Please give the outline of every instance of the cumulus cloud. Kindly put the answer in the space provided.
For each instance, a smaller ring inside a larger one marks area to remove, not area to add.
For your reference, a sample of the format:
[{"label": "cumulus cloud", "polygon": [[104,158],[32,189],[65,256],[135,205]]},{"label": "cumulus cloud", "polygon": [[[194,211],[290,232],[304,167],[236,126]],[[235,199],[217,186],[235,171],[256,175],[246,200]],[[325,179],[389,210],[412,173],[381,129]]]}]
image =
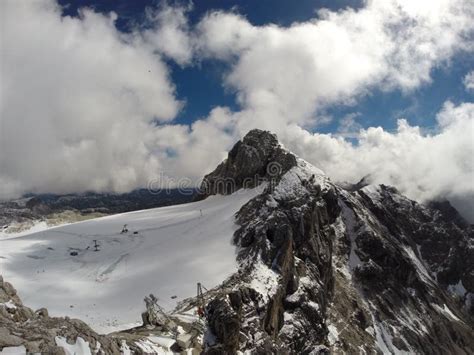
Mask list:
[{"label": "cumulus cloud", "polygon": [[[291,122],[303,125],[314,124],[319,109],[324,106],[351,102],[375,88],[409,91],[431,81],[430,73],[433,68],[447,62],[455,52],[472,50],[474,3],[462,0],[448,1],[439,0],[435,1],[388,0],[367,2],[366,6],[359,10],[347,9],[339,12],[319,11],[318,17],[313,20],[284,27],[274,25],[254,26],[239,14],[220,12],[211,12],[198,25],[198,49],[202,56],[218,58],[232,63],[224,84],[236,91],[242,107],[250,111],[249,120],[271,128]],[[244,127],[253,125],[248,122]]]},{"label": "cumulus cloud", "polygon": [[193,46],[192,39],[189,32],[190,30],[187,15],[188,12],[192,10],[192,6],[191,2],[188,6],[171,6],[163,1],[157,8],[146,8],[146,15],[147,19],[146,24],[148,28],[144,30],[140,30],[136,33],[138,37],[143,37],[145,44],[149,45],[155,50],[165,55],[169,58],[175,60],[178,64],[182,65],[190,64],[193,56]]},{"label": "cumulus cloud", "polygon": [[190,65],[192,46],[186,15],[191,7],[171,7],[165,3],[154,9],[148,9],[145,29],[138,26],[130,33],[121,33],[115,26],[116,14],[99,14],[90,9],[81,9],[79,17],[63,17],[59,6],[52,0],[22,1],[6,0],[1,3],[2,24],[0,146],[0,199],[16,197],[26,192],[78,192],[90,190],[123,192],[139,187],[146,187],[150,181],[188,176],[192,177],[194,182],[224,157],[225,149],[237,138],[233,133],[233,121],[226,108],[217,108],[205,119],[196,121],[192,126],[175,125],[173,121],[183,104],[177,97],[164,56],[182,65]]},{"label": "cumulus cloud", "polygon": [[2,22],[2,90],[0,128],[0,196],[16,195],[28,191],[80,191],[88,189],[124,191],[146,183],[148,177],[161,167],[158,159],[154,156],[150,145],[154,138],[154,122],[170,122],[176,115],[182,105],[175,97],[175,90],[167,68],[159,56],[135,36],[127,36],[117,30],[114,24],[116,14],[101,15],[87,9],[81,11],[80,18],[62,17],[60,7],[54,1],[20,1],[9,0],[1,2]]},{"label": "cumulus cloud", "polygon": [[337,135],[346,138],[359,138],[359,131],[363,128],[356,120],[360,113],[356,112],[358,113],[353,113],[345,115],[340,121],[339,126],[337,130]]},{"label": "cumulus cloud", "polygon": [[474,221],[474,103],[464,103],[457,106],[447,101],[437,116],[438,125],[436,134],[423,134],[418,126],[410,126],[404,118],[398,121],[397,132],[391,133],[378,126],[360,130],[357,144],[352,144],[340,137],[323,134],[312,134],[295,125],[281,138],[296,152],[321,168],[336,181],[349,181],[354,182],[366,175],[370,174],[370,179],[375,183],[382,183],[395,186],[412,199],[424,201],[436,198],[447,198],[455,201],[467,218]]}]

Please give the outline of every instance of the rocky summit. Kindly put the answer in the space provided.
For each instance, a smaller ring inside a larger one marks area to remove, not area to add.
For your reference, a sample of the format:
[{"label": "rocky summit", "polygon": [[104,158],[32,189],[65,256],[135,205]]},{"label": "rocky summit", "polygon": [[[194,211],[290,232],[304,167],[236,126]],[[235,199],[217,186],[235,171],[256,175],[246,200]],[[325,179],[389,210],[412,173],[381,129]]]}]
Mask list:
[{"label": "rocky summit", "polygon": [[220,295],[210,298],[207,308],[208,328],[215,336],[215,342],[207,345],[207,354],[234,353],[239,350],[260,353],[420,353],[469,354],[474,352],[473,309],[474,245],[473,230],[447,202],[422,205],[403,196],[393,187],[360,184],[346,189],[333,183],[319,170],[287,151],[277,143],[276,137],[268,132],[253,130],[230,151],[228,159],[203,180],[212,193],[226,193],[215,186],[216,182],[235,178],[239,188],[240,182],[257,174],[266,180],[266,190],[243,206],[236,216],[239,227],[234,236],[234,242],[238,247],[239,272],[222,285]]},{"label": "rocky summit", "polygon": [[[253,129],[231,149],[226,160],[203,179],[199,200],[214,195],[238,194],[243,188],[262,186],[262,192],[245,203],[235,215],[236,229],[232,239],[237,249],[237,271],[218,286],[205,292],[201,298],[187,298],[165,318],[180,322],[176,314],[195,311],[199,305],[204,305],[203,317],[198,326],[181,326],[181,335],[192,334],[193,351],[208,354],[235,354],[239,352],[254,354],[400,354],[474,354],[474,228],[466,222],[447,201],[420,204],[405,197],[392,187],[362,183],[350,186],[335,184],[320,170],[286,150],[272,133]],[[151,353],[136,345],[154,325],[144,324],[144,328],[108,335],[96,335],[81,322],[49,318],[45,310],[40,312],[24,311],[10,284],[0,293],[1,346],[31,346],[26,350],[56,349],[58,336],[66,337],[72,344],[80,337],[94,347],[94,353]],[[39,337],[28,325],[37,322],[37,329],[45,329]],[[174,346],[174,352],[182,351],[186,346]]]}]

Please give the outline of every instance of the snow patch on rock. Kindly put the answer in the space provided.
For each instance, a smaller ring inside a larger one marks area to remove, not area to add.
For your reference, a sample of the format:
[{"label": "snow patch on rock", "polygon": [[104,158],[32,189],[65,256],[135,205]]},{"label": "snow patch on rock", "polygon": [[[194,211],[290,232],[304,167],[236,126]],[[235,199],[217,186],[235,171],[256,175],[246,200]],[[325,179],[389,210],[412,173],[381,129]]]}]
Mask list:
[{"label": "snow patch on rock", "polygon": [[329,330],[328,336],[328,340],[330,345],[334,345],[338,340],[339,338],[339,334],[338,330],[334,325],[330,324],[328,326],[328,332]]},{"label": "snow patch on rock", "polygon": [[90,350],[89,343],[80,337],[77,338],[75,343],[74,344],[70,344],[68,343],[66,338],[57,336],[55,339],[57,345],[63,348],[66,354],[67,355],[92,355]]},{"label": "snow patch on rock", "polygon": [[419,275],[422,279],[425,282],[433,284],[435,282],[431,276],[427,269],[421,260],[419,259],[411,248],[407,246],[403,246],[403,248],[406,253],[412,262],[415,266],[417,271]]},{"label": "snow patch on rock", "polygon": [[273,197],[277,200],[290,200],[298,197],[307,192],[306,184],[320,185],[322,191],[327,191],[330,187],[329,179],[321,170],[316,168],[302,159],[297,158],[297,166],[295,166],[283,175],[273,192]]},{"label": "snow patch on rock", "polygon": [[448,287],[448,291],[452,293],[461,297],[465,297],[464,296],[466,293],[467,292],[463,285],[462,281],[460,279],[459,282],[457,284],[449,285]]},{"label": "snow patch on rock", "polygon": [[443,307],[435,304],[433,306],[440,312],[446,316],[456,321],[462,322],[449,308],[446,304],[443,304]]},{"label": "snow patch on rock", "polygon": [[267,267],[261,260],[255,263],[254,268],[252,272],[251,281],[249,287],[259,292],[263,296],[264,302],[268,302],[268,301],[276,292],[278,288],[279,284],[279,275],[274,271]]},{"label": "snow patch on rock", "polygon": [[341,210],[343,223],[345,227],[345,231],[350,241],[350,245],[351,247],[349,257],[349,267],[352,272],[355,268],[362,263],[356,252],[357,248],[356,239],[357,223],[354,212],[347,206],[345,202],[340,201],[339,206],[340,204]]}]

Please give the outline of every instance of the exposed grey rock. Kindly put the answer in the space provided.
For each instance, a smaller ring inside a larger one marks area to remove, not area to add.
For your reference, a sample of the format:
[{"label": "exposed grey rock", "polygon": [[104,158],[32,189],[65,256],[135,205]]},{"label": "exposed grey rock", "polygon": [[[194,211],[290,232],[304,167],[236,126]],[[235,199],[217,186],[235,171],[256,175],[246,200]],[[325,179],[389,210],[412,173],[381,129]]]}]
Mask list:
[{"label": "exposed grey rock", "polygon": [[[270,183],[265,191],[242,207],[236,217],[240,228],[234,233],[234,242],[238,247],[239,273],[227,281],[209,301],[207,315],[209,331],[216,336],[217,342],[206,347],[207,354],[220,354],[246,350],[256,353],[290,353],[301,354],[339,352],[350,353],[392,351],[431,353],[470,353],[474,350],[472,312],[468,300],[472,300],[473,263],[472,230],[448,204],[421,205],[402,196],[396,189],[386,186],[372,187],[364,180],[353,186],[340,187],[320,177],[309,176],[313,171],[278,145],[275,135],[256,129],[234,146],[227,159],[205,178],[207,190],[203,195],[233,192],[224,185],[219,186],[219,181],[236,181],[236,188],[248,186],[241,182],[257,176]],[[267,292],[253,285],[261,263],[275,274],[275,282]],[[467,292],[460,300],[448,292],[448,288],[460,281]],[[273,177],[265,173],[266,166],[283,161],[283,168]],[[276,194],[273,188],[293,182],[295,186],[285,186],[292,191],[286,195]],[[309,173],[297,175],[299,180],[285,174],[294,168],[308,169]]]},{"label": "exposed grey rock", "polygon": [[166,316],[166,320],[161,318],[162,325],[150,327],[151,323],[128,330],[106,335],[98,334],[90,328],[87,324],[80,320],[67,317],[49,317],[47,309],[41,308],[35,312],[22,304],[14,288],[0,276],[0,350],[6,347],[24,346],[28,353],[36,353],[65,355],[64,349],[56,344],[56,337],[62,337],[67,339],[68,343],[75,344],[80,337],[88,343],[92,353],[104,355],[115,354],[121,354],[121,347],[124,340],[133,354],[145,354],[139,344],[144,341],[149,341],[148,336],[161,336],[174,337],[173,330],[179,327],[185,331],[181,334],[176,334],[176,342],[172,348],[177,352],[191,350],[193,354],[200,353],[201,345],[199,336],[201,333],[195,324],[182,323],[178,317]]},{"label": "exposed grey rock", "polygon": [[48,312],[46,308],[41,308],[35,311],[35,312],[38,316],[43,317],[47,317],[49,316]]},{"label": "exposed grey rock", "polygon": [[[347,228],[337,238],[349,240],[349,248],[336,248],[335,260],[348,260],[352,251],[360,261],[352,257],[352,287],[357,304],[350,308],[352,313],[357,313],[371,323],[371,327],[380,335],[389,334],[391,339],[386,346],[393,351],[402,351],[426,353],[470,353],[474,347],[472,318],[464,302],[448,292],[448,285],[456,284],[460,278],[472,269],[471,258],[458,260],[471,251],[466,247],[472,239],[469,228],[460,228],[457,218],[452,219],[441,217],[438,210],[419,204],[404,197],[394,188],[382,185],[365,187],[353,192],[338,190],[343,209],[342,220]],[[350,346],[366,333],[367,321],[354,323],[361,326],[345,338],[340,334],[339,347],[346,351],[356,350]],[[334,309],[348,307],[335,298]],[[452,279],[446,279],[446,274],[452,275]],[[333,323],[340,314],[332,317]],[[349,287],[343,286],[346,293]]]},{"label": "exposed grey rock", "polygon": [[83,322],[79,320],[59,317],[49,317],[47,312],[44,308],[35,312],[29,308],[23,305],[12,285],[7,282],[6,283],[0,275],[0,350],[4,347],[11,347],[23,345],[29,353],[61,354],[65,354],[63,349],[57,346],[55,339],[57,335],[74,341],[79,337],[90,343],[91,348],[95,348],[97,342],[100,342],[101,348],[108,354],[120,354],[118,340],[113,339],[96,333]]},{"label": "exposed grey rock", "polygon": [[202,183],[198,200],[214,194],[230,194],[243,187],[248,188],[254,187],[258,185],[263,181],[276,180],[284,173],[296,165],[296,160],[295,156],[284,149],[280,146],[276,136],[266,131],[255,129],[249,132],[241,141],[237,142],[228,155],[228,158],[223,162],[211,173],[205,176]]},{"label": "exposed grey rock", "polygon": [[221,348],[226,353],[235,353],[239,348],[239,340],[240,326],[239,315],[231,306],[226,298],[216,298],[207,305],[207,317],[209,325],[220,344],[222,344]]}]

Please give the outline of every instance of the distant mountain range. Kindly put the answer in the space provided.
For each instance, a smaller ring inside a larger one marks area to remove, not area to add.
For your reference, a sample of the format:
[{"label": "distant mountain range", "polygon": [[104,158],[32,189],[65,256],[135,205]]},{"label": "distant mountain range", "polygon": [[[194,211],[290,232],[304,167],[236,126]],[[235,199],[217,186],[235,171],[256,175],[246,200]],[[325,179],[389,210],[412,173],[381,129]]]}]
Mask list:
[{"label": "distant mountain range", "polygon": [[171,189],[159,191],[151,191],[147,189],[140,189],[127,193],[120,194],[104,193],[91,193],[61,195],[53,194],[29,194],[20,199],[0,202],[0,232],[11,233],[24,231],[41,222],[53,225],[74,222],[106,215],[184,203],[192,201],[197,191],[191,188],[181,192],[177,189]]}]

